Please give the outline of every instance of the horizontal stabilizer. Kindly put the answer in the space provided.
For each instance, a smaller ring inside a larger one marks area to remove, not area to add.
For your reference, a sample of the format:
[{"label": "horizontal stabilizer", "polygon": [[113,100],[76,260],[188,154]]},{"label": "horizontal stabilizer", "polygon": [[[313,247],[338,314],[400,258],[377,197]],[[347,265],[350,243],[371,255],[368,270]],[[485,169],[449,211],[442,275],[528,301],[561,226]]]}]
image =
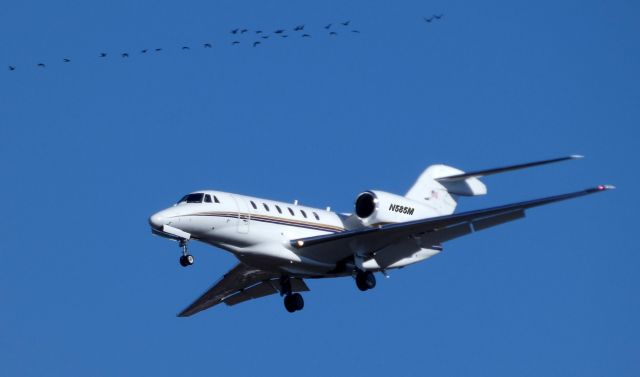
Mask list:
[{"label": "horizontal stabilizer", "polygon": [[569,156],[545,160],[496,168],[489,169],[470,172],[437,178],[435,179],[440,182],[448,182],[459,181],[471,178],[476,178],[510,171],[523,169],[553,163],[583,158],[581,155],[572,155]]}]

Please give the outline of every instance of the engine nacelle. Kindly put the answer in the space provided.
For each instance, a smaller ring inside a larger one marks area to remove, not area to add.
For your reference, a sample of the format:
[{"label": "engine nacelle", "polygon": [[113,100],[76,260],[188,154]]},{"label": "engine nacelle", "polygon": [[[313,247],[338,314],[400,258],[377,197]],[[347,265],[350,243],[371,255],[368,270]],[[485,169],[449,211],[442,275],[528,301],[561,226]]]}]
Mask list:
[{"label": "engine nacelle", "polygon": [[372,190],[361,193],[357,198],[355,202],[355,213],[365,226],[375,226],[393,223],[403,222],[435,216],[438,215],[433,209],[416,201],[397,195],[381,191],[376,191]]}]

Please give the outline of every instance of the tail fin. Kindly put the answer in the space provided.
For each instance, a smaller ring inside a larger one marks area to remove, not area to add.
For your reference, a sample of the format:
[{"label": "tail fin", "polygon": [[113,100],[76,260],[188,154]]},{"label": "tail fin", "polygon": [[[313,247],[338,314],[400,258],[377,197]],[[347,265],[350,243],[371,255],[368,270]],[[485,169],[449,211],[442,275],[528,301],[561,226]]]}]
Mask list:
[{"label": "tail fin", "polygon": [[470,172],[466,173],[454,167],[439,164],[430,166],[422,173],[414,184],[404,196],[408,198],[428,205],[442,215],[447,215],[453,213],[457,204],[456,200],[458,196],[472,196],[483,195],[487,193],[487,187],[477,178],[500,173],[558,162],[582,158],[584,156],[576,155],[557,158],[521,164]]}]

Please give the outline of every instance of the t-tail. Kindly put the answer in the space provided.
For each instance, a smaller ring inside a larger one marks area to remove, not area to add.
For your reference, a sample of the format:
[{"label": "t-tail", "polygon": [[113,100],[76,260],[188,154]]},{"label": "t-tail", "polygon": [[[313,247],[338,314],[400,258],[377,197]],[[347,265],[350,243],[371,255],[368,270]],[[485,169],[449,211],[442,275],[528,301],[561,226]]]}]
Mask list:
[{"label": "t-tail", "polygon": [[446,165],[438,164],[429,166],[418,178],[414,184],[405,195],[406,198],[426,204],[441,215],[449,215],[455,211],[458,196],[475,196],[487,194],[487,187],[479,178],[490,175],[564,161],[583,158],[580,154],[569,156],[490,169],[468,172]]}]

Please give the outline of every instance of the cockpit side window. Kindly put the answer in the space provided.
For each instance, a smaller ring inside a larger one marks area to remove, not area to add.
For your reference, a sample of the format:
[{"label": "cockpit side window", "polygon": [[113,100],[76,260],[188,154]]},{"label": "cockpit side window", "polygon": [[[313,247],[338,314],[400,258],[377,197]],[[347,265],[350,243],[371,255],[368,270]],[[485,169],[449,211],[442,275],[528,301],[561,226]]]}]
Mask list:
[{"label": "cockpit side window", "polygon": [[184,202],[189,203],[202,203],[204,198],[204,194],[202,193],[195,193],[193,194],[189,194],[183,197],[179,202],[180,203]]},{"label": "cockpit side window", "polygon": [[220,203],[220,202],[216,196],[214,194],[214,202],[216,203]]},{"label": "cockpit side window", "polygon": [[212,203],[212,200],[210,195],[209,194],[205,194],[204,201],[206,203]]}]

